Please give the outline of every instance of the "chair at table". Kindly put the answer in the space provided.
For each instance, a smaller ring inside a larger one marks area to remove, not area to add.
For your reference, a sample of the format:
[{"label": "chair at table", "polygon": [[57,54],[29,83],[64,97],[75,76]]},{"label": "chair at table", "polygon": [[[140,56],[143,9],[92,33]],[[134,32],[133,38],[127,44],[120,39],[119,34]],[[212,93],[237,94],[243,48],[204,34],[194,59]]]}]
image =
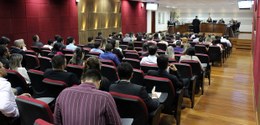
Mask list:
[{"label": "chair at table", "polygon": [[123,58],[122,62],[123,60],[123,62],[127,62],[131,64],[133,68],[140,69],[140,60],[138,59],[127,58]]},{"label": "chair at table", "polygon": [[115,82],[115,81],[119,80],[118,74],[117,73],[117,69],[113,66],[108,65],[104,64],[102,64],[101,67],[101,73],[102,75],[107,77],[111,82]]},{"label": "chair at table", "polygon": [[57,97],[61,91],[67,87],[67,84],[66,83],[62,81],[56,80],[45,78],[42,80],[43,84],[46,84],[46,87],[48,92],[47,97],[52,97],[57,98]]},{"label": "chair at table", "polygon": [[140,64],[141,69],[145,74],[150,70],[158,70],[158,68],[157,64],[148,64],[142,63],[144,64]]},{"label": "chair at table", "polygon": [[155,91],[157,92],[161,92],[162,93],[160,97],[159,96],[159,100],[164,106],[164,110],[163,108],[162,113],[168,114],[170,115],[174,115],[176,122],[177,125],[180,125],[181,115],[181,108],[183,96],[183,90],[176,91],[176,90],[173,85],[173,83],[167,78],[153,76],[147,75],[144,78],[144,82],[148,93],[151,93],[153,88],[155,87]]},{"label": "chair at table", "polygon": [[44,56],[38,58],[40,63],[40,70],[44,72],[46,69],[51,68],[52,68],[51,58],[47,57],[42,57]]},{"label": "chair at table", "polygon": [[133,69],[133,76],[130,81],[131,81],[131,83],[137,84],[143,86],[144,86],[144,76],[145,76],[143,71],[139,69]]},{"label": "chair at table", "polygon": [[116,92],[109,92],[113,97],[116,103],[119,114],[121,118],[133,118],[133,122],[132,125],[158,125],[160,120],[160,114],[163,107],[164,106],[161,106],[151,113],[148,113],[148,110],[146,105],[142,99],[140,97],[131,95],[124,94]]},{"label": "chair at table", "polygon": [[84,67],[80,65],[69,64],[66,66],[66,70],[69,72],[73,72],[71,73],[77,74],[75,75],[79,78],[77,79],[81,79],[81,77],[83,70]]},{"label": "chair at table", "polygon": [[202,92],[201,94],[203,95],[204,93],[204,71],[203,71],[201,66],[199,62],[198,61],[190,60],[182,60],[181,63],[185,63],[190,65],[192,69],[192,74],[197,76],[196,85],[195,91],[197,91],[194,93],[198,93],[199,89],[199,87],[201,88]]},{"label": "chair at table", "polygon": [[25,54],[27,55],[24,55],[24,59],[26,63],[25,68],[28,69],[39,69],[40,67],[40,65],[38,57],[34,55],[29,54]]},{"label": "chair at table", "polygon": [[24,93],[25,92],[29,92],[29,86],[26,82],[25,78],[19,73],[17,71],[13,70],[6,69],[7,73],[7,77],[6,75],[7,80],[11,83],[12,88],[21,87]]},{"label": "chair at table", "polygon": [[205,77],[208,78],[209,82],[209,86],[210,85],[211,79],[211,68],[209,56],[206,54],[196,54],[196,55],[200,60],[202,64],[203,66],[204,64],[205,73]]},{"label": "chair at table", "polygon": [[33,125],[55,125],[53,124],[48,122],[42,119],[38,118],[39,119],[36,119]]},{"label": "chair at table", "polygon": [[48,105],[44,102],[42,102],[42,101],[27,97],[28,96],[18,96],[16,99],[17,106],[20,114],[20,117],[21,125],[33,125],[35,120],[39,118],[40,118],[46,121],[53,123],[53,115],[51,110]]}]

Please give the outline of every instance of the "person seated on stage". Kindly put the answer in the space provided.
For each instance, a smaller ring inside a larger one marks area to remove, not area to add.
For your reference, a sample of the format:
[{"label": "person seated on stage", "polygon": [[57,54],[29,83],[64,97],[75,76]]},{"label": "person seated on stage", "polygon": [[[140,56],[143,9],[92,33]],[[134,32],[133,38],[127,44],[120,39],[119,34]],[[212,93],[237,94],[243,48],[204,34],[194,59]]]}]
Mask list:
[{"label": "person seated on stage", "polygon": [[113,92],[117,92],[125,94],[137,96],[141,98],[145,103],[148,108],[148,111],[151,112],[158,108],[159,104],[160,104],[158,100],[156,99],[153,100],[148,94],[145,88],[145,87],[135,84],[131,83],[130,80],[132,78],[133,74],[133,67],[127,62],[122,62],[117,68],[118,73],[120,80],[114,84],[111,85],[109,91]]},{"label": "person seated on stage", "polygon": [[207,20],[208,23],[212,23],[212,18],[209,16]]},{"label": "person seated on stage", "polygon": [[57,98],[55,106],[54,115],[54,124],[57,125],[121,125],[120,117],[117,110],[116,104],[113,98],[109,93],[102,91],[98,90],[100,86],[101,74],[97,70],[91,69],[82,73],[82,79],[81,77],[82,84],[64,89]]},{"label": "person seated on stage", "polygon": [[109,43],[106,45],[105,52],[101,54],[100,54],[99,58],[102,59],[112,60],[116,65],[119,65],[121,63],[118,58],[113,52],[112,54],[113,47],[111,43]]},{"label": "person seated on stage", "polygon": [[94,46],[95,47],[91,49],[90,52],[96,52],[101,54],[104,53],[100,48],[100,43],[101,45],[100,41],[95,41]]},{"label": "person seated on stage", "polygon": [[140,60],[140,64],[157,64],[157,60],[156,62],[157,58],[157,46],[155,45],[151,45],[148,47],[148,51],[149,55],[147,57],[143,57],[141,61]]},{"label": "person seated on stage", "polygon": [[39,48],[43,46],[43,44],[44,43],[40,42],[40,39],[38,35],[36,34],[32,37],[33,41],[34,41],[32,46],[34,46],[39,47]]},{"label": "person seated on stage", "polygon": [[218,22],[218,24],[225,24],[225,22],[222,17]]},{"label": "person seated on stage", "polygon": [[44,78],[47,78],[55,80],[59,80],[64,82],[68,85],[66,86],[72,86],[76,84],[80,84],[80,81],[74,73],[70,72],[68,72],[65,70],[67,62],[66,64],[66,58],[62,55],[57,55],[52,58],[52,69],[47,69],[44,73]]},{"label": "person seated on stage", "polygon": [[84,55],[85,57],[83,50],[80,48],[76,48],[74,52],[73,57],[69,60],[69,64],[78,65],[82,65],[83,63]]},{"label": "person seated on stage", "polygon": [[67,42],[66,49],[74,51],[77,47],[75,44],[75,39],[74,38],[70,36],[70,37],[67,38]]}]

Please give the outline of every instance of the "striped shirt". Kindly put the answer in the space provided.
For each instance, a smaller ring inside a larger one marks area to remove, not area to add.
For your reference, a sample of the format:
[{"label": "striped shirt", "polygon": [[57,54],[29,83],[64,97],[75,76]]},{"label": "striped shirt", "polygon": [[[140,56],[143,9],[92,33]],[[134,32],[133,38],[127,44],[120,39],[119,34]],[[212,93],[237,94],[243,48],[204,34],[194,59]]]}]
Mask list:
[{"label": "striped shirt", "polygon": [[66,89],[61,92],[56,101],[54,115],[55,120],[54,118],[55,125],[107,125],[105,124],[114,125],[121,125],[120,117],[117,111],[116,105],[114,101],[112,96],[109,93],[101,91],[96,89],[95,85],[94,85],[90,83],[85,83],[78,86],[71,87]]}]

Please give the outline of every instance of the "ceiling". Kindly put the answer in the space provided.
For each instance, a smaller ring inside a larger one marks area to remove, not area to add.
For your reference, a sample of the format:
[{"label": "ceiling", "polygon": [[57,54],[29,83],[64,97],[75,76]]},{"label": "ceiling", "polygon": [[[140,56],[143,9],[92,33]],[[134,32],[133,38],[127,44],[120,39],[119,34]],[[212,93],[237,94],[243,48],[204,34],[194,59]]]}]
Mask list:
[{"label": "ceiling", "polygon": [[206,10],[204,9],[211,11],[239,11],[238,6],[237,0],[133,0],[135,1],[150,2],[154,2],[159,3],[159,7],[161,8],[165,8],[182,9],[190,9],[188,10],[197,9],[195,10],[199,9]]}]

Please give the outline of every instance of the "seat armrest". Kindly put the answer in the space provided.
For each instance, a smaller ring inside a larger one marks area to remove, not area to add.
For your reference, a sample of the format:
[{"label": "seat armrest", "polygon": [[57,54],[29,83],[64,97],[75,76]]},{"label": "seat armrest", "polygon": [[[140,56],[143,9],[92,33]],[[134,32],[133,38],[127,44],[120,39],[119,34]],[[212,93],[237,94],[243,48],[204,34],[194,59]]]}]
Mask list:
[{"label": "seat armrest", "polygon": [[36,100],[39,100],[46,103],[46,104],[50,104],[56,99],[52,97],[39,97],[41,98],[36,98]]},{"label": "seat armrest", "polygon": [[160,115],[164,107],[161,103],[158,108],[154,111],[150,113],[149,114],[149,125],[158,125],[160,121]]},{"label": "seat armrest", "polygon": [[122,125],[132,125],[133,121],[133,118],[120,118]]}]

